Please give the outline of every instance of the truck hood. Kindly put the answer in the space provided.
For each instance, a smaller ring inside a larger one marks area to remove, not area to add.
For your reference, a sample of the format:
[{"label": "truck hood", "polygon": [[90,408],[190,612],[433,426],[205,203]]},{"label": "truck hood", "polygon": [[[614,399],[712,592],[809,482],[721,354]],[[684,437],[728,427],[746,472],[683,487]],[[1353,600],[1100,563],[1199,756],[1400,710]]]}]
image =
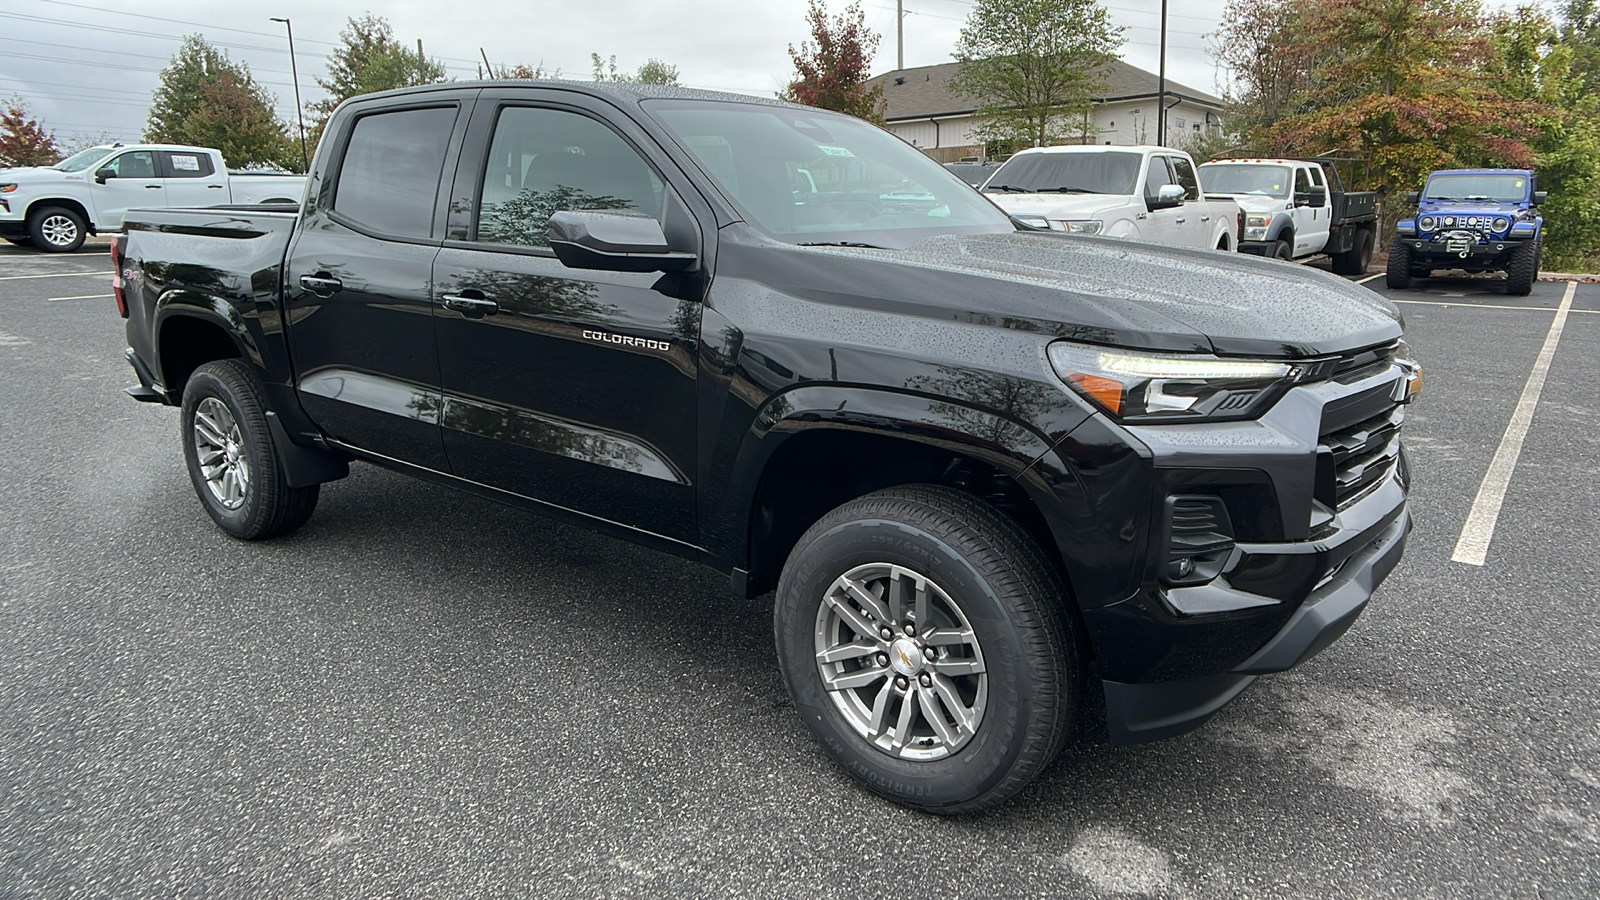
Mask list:
[{"label": "truck hood", "polygon": [[1516,213],[1522,210],[1524,204],[1520,201],[1494,201],[1424,200],[1419,205],[1419,215],[1491,215],[1500,214],[1514,217]]},{"label": "truck hood", "polygon": [[991,192],[984,195],[1010,215],[1043,216],[1050,219],[1092,219],[1102,212],[1125,207],[1131,205],[1135,199],[1132,195],[1084,194]]},{"label": "truck hood", "polygon": [[[1189,249],[1123,239],[1060,234],[1019,232],[1006,234],[950,235],[929,238],[900,251],[824,247],[795,249],[755,276],[792,294],[841,305],[867,305],[899,313],[1033,331],[1086,342],[1138,349],[1280,358],[1318,357],[1376,345],[1401,337],[1404,322],[1394,305],[1376,293],[1320,270],[1239,254]],[[834,256],[837,261],[820,268],[811,254]]]},{"label": "truck hood", "polygon": [[1278,198],[1259,194],[1245,193],[1240,194],[1222,193],[1207,191],[1207,197],[1227,197],[1234,200],[1245,213],[1263,214],[1293,209],[1293,204],[1286,198]]},{"label": "truck hood", "polygon": [[23,168],[0,169],[0,181],[22,185],[49,184],[86,180],[84,173],[67,173],[50,167],[25,167]]}]

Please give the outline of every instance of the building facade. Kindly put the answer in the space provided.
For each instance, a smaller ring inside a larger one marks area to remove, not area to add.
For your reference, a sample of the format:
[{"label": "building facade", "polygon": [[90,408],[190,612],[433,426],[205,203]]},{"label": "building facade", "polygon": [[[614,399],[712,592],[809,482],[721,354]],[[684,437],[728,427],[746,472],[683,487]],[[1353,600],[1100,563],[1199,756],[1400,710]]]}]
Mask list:
[{"label": "building facade", "polygon": [[[1222,99],[1169,80],[1166,85],[1168,113],[1166,141],[1158,135],[1158,76],[1118,60],[1108,66],[1105,95],[1095,100],[1091,116],[1092,143],[1122,145],[1155,144],[1183,147],[1198,136],[1221,130]],[[985,155],[983,144],[972,134],[979,124],[976,112],[978,101],[951,92],[947,84],[958,68],[957,62],[887,72],[872,79],[867,84],[884,86],[887,129],[942,162]]]}]

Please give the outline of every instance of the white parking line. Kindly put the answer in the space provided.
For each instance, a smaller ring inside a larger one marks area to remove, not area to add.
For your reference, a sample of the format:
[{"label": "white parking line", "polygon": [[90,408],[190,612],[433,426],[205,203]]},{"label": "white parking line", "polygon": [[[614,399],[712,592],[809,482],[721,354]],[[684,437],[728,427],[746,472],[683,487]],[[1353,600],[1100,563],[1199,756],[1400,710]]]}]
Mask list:
[{"label": "white parking line", "polygon": [[49,302],[97,299],[110,299],[114,298],[114,294],[104,294],[100,295],[89,295],[66,297],[50,297],[46,299]]},{"label": "white parking line", "polygon": [[1387,273],[1381,272],[1357,280],[1353,283],[1360,284],[1364,284],[1368,282],[1384,276]]},{"label": "white parking line", "polygon": [[76,277],[103,277],[108,279],[113,277],[113,273],[105,271],[88,271],[84,272],[60,273],[31,275],[0,276],[0,281],[51,278]]},{"label": "white parking line", "polygon": [[1483,566],[1499,513],[1543,387],[1576,290],[1576,282],[1570,282],[1495,455],[1483,479],[1452,555],[1451,560],[1475,566]]},{"label": "white parking line", "polygon": [[[1535,307],[1481,304],[1473,302],[1446,301],[1394,300],[1395,303],[1447,306],[1463,309],[1491,309],[1536,312],[1549,312],[1550,308],[1542,307]],[[1577,314],[1598,314],[1600,310],[1580,309],[1571,309],[1568,313]]]}]

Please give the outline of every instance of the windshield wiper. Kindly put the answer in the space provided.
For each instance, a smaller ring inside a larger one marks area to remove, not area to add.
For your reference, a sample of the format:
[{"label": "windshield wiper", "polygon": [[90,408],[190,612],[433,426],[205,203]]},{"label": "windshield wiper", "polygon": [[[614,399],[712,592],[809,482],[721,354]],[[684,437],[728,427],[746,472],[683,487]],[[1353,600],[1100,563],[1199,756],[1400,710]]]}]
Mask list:
[{"label": "windshield wiper", "polygon": [[1017,192],[1036,192],[1031,189],[1010,185],[987,185],[982,189],[985,191],[996,190],[994,191]]},{"label": "windshield wiper", "polygon": [[1098,194],[1103,192],[1077,187],[1056,187],[1054,188],[1048,188],[1038,189],[1038,192],[1072,193],[1093,194]]},{"label": "windshield wiper", "polygon": [[863,242],[843,241],[822,241],[820,242],[801,242],[796,245],[800,246],[813,247],[845,247],[878,249],[890,249],[882,246]]}]

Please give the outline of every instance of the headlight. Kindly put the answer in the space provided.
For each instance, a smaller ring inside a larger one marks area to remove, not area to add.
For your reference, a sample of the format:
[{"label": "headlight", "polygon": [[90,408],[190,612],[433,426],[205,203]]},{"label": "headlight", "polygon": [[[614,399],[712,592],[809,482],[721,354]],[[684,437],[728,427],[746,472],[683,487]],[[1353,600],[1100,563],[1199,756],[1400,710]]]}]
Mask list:
[{"label": "headlight", "polygon": [[1050,344],[1047,354],[1055,373],[1092,404],[1125,422],[1185,422],[1252,418],[1270,406],[1299,376],[1300,368],[1283,362],[1227,359],[1206,355],[1168,355],[1148,354],[1060,341]]},{"label": "headlight", "polygon": [[1268,226],[1271,219],[1271,215],[1255,214],[1247,214],[1245,220],[1246,228],[1264,228]]},{"label": "headlight", "polygon": [[1061,230],[1071,233],[1092,234],[1098,234],[1101,230],[1103,223],[1098,220],[1060,220]]},{"label": "headlight", "polygon": [[1505,232],[1510,226],[1510,219],[1506,217],[1496,217],[1492,223],[1492,229],[1496,232]]},{"label": "headlight", "polygon": [[17,184],[13,183],[6,183],[4,184],[0,184],[0,193],[13,193],[17,188]]},{"label": "headlight", "polygon": [[1436,222],[1433,216],[1423,216],[1418,221],[1418,226],[1421,231],[1431,231],[1436,227]]},{"label": "headlight", "polygon": [[1050,228],[1049,220],[1046,217],[1037,215],[1013,215],[1012,218],[1028,227],[1042,230],[1046,230]]}]

